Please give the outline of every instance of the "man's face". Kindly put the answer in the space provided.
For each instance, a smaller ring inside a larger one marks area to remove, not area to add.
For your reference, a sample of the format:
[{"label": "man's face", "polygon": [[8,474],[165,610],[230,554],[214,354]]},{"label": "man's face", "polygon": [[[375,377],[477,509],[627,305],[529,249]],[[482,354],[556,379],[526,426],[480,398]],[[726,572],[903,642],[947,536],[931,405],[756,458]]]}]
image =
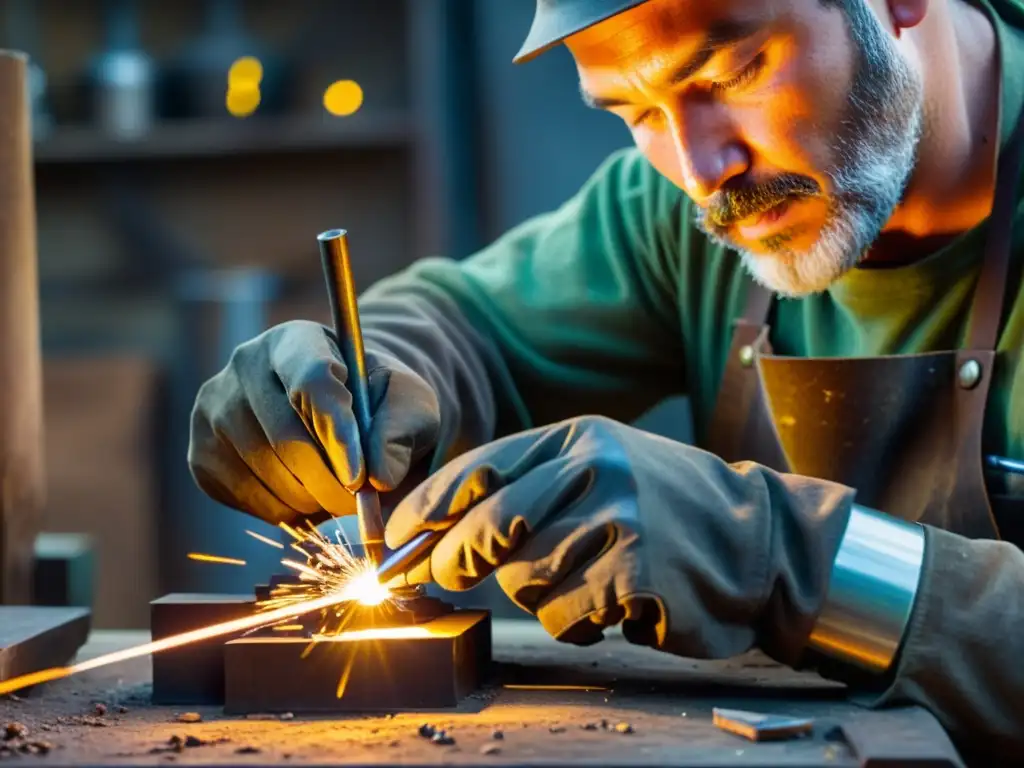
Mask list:
[{"label": "man's face", "polygon": [[698,224],[708,235],[737,249],[754,278],[783,295],[800,296],[822,290],[859,262],[896,208],[913,168],[922,122],[922,82],[864,0],[651,0],[571,38],[566,42],[576,60],[584,97],[591,105],[613,112],[627,123],[639,148],[658,171],[682,188],[696,202]]}]

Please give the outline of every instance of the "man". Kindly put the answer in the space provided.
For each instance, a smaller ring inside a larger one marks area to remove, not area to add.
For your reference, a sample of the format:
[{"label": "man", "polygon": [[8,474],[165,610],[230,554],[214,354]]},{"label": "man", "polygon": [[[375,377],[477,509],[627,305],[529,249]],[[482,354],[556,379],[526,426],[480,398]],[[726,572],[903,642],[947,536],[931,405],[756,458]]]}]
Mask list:
[{"label": "man", "polygon": [[[560,209],[525,223],[463,263],[431,258],[375,286],[360,301],[376,415],[363,457],[337,348],[328,331],[310,322],[285,323],[244,345],[198,395],[189,460],[198,484],[218,500],[272,522],[353,513],[350,489],[366,478],[397,500],[385,534],[392,549],[426,528],[447,531],[418,574],[450,589],[466,589],[493,572],[502,588],[561,641],[590,644],[617,623],[631,641],[689,657],[725,657],[758,647],[784,663],[813,667],[850,683],[873,704],[915,702],[930,708],[958,739],[1003,754],[1024,755],[1024,567],[1021,493],[1010,477],[983,476],[982,455],[1024,456],[1024,301],[1020,289],[1024,227],[1011,228],[1018,208],[1018,117],[1024,104],[1024,7],[1012,0],[541,0],[521,61],[563,42],[575,58],[584,99],[626,121],[637,148],[617,153]],[[680,391],[692,399],[698,448],[668,441],[626,425],[666,396]]]}]

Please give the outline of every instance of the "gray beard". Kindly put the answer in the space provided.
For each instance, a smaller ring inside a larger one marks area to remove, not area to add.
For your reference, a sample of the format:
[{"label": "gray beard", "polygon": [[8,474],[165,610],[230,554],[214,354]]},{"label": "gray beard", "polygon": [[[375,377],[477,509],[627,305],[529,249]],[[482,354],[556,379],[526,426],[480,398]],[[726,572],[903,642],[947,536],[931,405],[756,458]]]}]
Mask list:
[{"label": "gray beard", "polygon": [[697,226],[714,241],[735,249],[755,281],[783,296],[800,297],[823,291],[860,263],[899,203],[917,161],[917,149],[923,129],[923,87],[921,81],[901,57],[864,0],[843,3],[852,42],[859,47],[856,71],[841,129],[835,147],[838,161],[826,173],[831,189],[822,191],[829,204],[829,214],[816,242],[808,250],[796,251],[787,247],[785,236],[764,243],[766,251],[754,252],[737,246],[707,221],[704,210],[696,210]]}]

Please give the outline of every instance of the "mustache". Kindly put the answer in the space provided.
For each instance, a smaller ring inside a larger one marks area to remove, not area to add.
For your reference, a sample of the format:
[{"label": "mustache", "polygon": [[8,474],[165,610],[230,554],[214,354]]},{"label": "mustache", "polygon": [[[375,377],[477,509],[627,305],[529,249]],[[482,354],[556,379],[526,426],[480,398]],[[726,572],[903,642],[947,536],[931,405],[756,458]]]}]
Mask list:
[{"label": "mustache", "polygon": [[768,181],[748,186],[721,190],[714,195],[704,212],[704,217],[707,222],[719,228],[726,228],[749,217],[769,211],[789,199],[814,196],[821,193],[819,185],[809,177],[793,174],[783,174]]}]

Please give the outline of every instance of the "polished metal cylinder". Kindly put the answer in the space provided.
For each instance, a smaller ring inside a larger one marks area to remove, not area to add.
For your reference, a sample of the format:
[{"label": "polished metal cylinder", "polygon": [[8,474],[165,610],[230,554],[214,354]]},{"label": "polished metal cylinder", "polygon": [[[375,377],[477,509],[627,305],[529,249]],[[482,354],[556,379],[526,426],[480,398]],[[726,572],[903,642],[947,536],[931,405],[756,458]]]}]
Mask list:
[{"label": "polished metal cylinder", "polygon": [[[342,229],[332,229],[319,234],[318,240],[331,308],[333,325],[342,358],[348,370],[346,385],[353,398],[352,408],[360,436],[362,452],[366,458],[372,419],[366,362],[358,310],[357,295],[352,271],[347,232]],[[356,497],[360,536],[365,555],[377,566],[381,563],[384,545],[384,527],[378,493],[368,482],[364,469],[357,481]]]},{"label": "polished metal cylinder", "polygon": [[406,575],[408,571],[430,552],[442,535],[444,531],[423,531],[415,536],[408,542],[392,552],[379,566],[377,570],[378,581],[382,584],[388,586],[415,586],[406,578],[399,583],[391,584],[397,579]]},{"label": "polished metal cylinder", "polygon": [[811,635],[809,645],[823,654],[873,672],[885,672],[892,663],[901,645],[915,601],[923,567],[925,540],[922,526],[854,504],[834,562],[826,600]]}]

